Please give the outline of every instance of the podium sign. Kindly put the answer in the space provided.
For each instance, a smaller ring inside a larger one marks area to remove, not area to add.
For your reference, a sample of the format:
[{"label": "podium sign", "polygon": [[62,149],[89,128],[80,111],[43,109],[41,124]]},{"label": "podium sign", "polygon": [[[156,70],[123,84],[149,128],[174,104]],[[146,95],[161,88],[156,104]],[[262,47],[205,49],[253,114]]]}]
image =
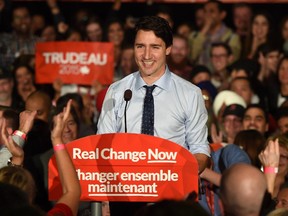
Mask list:
[{"label": "podium sign", "polygon": [[[82,189],[81,201],[137,201],[154,202],[163,199],[185,199],[190,192],[194,191],[198,194],[198,164],[195,158],[189,151],[177,144],[167,140],[152,136],[139,134],[116,133],[118,134],[108,134],[88,136],[74,141],[66,145],[68,151],[73,161]],[[49,199],[56,200],[61,197],[62,191],[56,165],[55,155],[49,160]]]},{"label": "podium sign", "polygon": [[35,75],[36,82],[41,84],[46,83],[52,83],[57,79],[61,79],[64,84],[76,84],[91,85],[94,80],[96,80],[102,84],[110,85],[113,81],[114,71],[114,47],[113,43],[103,42],[40,42],[36,44],[36,77]]}]

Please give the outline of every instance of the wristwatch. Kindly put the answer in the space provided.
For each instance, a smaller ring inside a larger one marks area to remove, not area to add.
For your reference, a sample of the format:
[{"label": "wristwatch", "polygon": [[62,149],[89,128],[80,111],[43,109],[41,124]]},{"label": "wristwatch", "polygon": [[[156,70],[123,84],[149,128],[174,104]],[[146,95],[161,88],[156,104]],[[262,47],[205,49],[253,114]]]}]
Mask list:
[{"label": "wristwatch", "polygon": [[13,163],[12,161],[12,157],[8,159],[7,164],[8,166],[19,167],[23,167],[23,164],[19,165]]}]

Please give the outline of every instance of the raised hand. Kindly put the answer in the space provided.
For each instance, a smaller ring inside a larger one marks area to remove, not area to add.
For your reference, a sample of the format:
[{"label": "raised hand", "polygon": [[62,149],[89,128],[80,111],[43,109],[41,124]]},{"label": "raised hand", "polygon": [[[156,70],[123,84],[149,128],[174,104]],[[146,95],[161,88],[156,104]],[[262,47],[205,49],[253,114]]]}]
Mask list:
[{"label": "raised hand", "polygon": [[211,136],[213,143],[222,143],[223,139],[223,134],[220,130],[218,134],[217,131],[216,126],[217,125],[213,124],[211,126]]},{"label": "raised hand", "polygon": [[9,134],[6,125],[6,120],[3,118],[0,119],[1,138],[4,145],[5,145],[12,155],[12,160],[13,164],[18,165],[22,165],[24,160],[24,152],[22,148],[13,141],[11,134]]},{"label": "raised hand", "polygon": [[25,110],[20,113],[19,124],[19,130],[26,134],[30,131],[33,125],[35,117],[36,117],[37,111],[31,111]]},{"label": "raised hand", "polygon": [[62,134],[64,127],[65,123],[67,120],[69,116],[71,108],[72,101],[71,98],[68,102],[66,107],[64,107],[63,112],[60,113],[53,118],[54,125],[53,129],[51,133],[51,138],[53,145],[56,144],[62,143]]},{"label": "raised hand", "polygon": [[278,167],[279,163],[280,156],[279,149],[279,143],[277,138],[275,141],[271,140],[268,143],[268,144],[264,150],[258,156],[264,168],[265,167]]}]

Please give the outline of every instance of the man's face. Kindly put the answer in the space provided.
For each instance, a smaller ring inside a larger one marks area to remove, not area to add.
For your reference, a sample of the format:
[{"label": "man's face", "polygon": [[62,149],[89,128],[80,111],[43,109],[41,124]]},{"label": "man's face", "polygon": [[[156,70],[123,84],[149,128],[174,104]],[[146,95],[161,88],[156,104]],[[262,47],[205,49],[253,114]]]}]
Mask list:
[{"label": "man's face", "polygon": [[249,82],[250,81],[243,79],[232,80],[230,90],[234,91],[236,93],[242,97],[246,103],[246,104],[250,104],[253,94],[252,88],[251,90]]},{"label": "man's face", "polygon": [[195,19],[196,25],[200,30],[203,26],[205,21],[205,13],[203,8],[201,8],[197,10],[195,15]]},{"label": "man's face", "polygon": [[228,115],[223,118],[223,126],[225,134],[229,137],[235,137],[238,132],[242,130],[242,125],[241,118],[235,115]]},{"label": "man's face", "polygon": [[173,63],[178,64],[185,62],[187,58],[188,54],[189,51],[187,42],[182,38],[177,38],[176,36],[173,40],[173,43],[170,55],[171,59]]},{"label": "man's face", "polygon": [[135,59],[142,77],[145,80],[155,81],[161,77],[165,72],[166,59],[166,55],[170,55],[171,47],[166,48],[165,42],[160,38],[155,35],[153,31],[147,31],[139,30],[136,35],[134,47]]},{"label": "man's face", "polygon": [[12,24],[13,28],[17,33],[22,34],[26,34],[30,33],[31,23],[31,18],[27,9],[28,8],[18,8],[13,11],[13,19]]},{"label": "man's face", "polygon": [[64,144],[68,143],[76,139],[77,137],[77,125],[72,115],[70,113],[69,116],[66,122],[65,123],[64,128],[62,134],[62,139]]},{"label": "man's face", "polygon": [[283,60],[279,68],[278,74],[278,78],[282,85],[283,84],[288,84],[288,59],[284,59],[286,60]]},{"label": "man's face", "polygon": [[278,127],[281,133],[285,133],[288,132],[288,116],[284,116],[280,118],[277,122]]},{"label": "man's face", "polygon": [[269,53],[268,53],[266,57],[267,62],[267,66],[270,71],[275,72],[276,72],[278,63],[279,61],[280,55],[279,51],[273,51]]},{"label": "man's face", "polygon": [[268,124],[265,119],[265,115],[263,111],[261,109],[252,107],[254,108],[250,108],[245,112],[243,120],[243,129],[246,130],[253,129],[258,131],[263,134],[268,130]]},{"label": "man's face", "polygon": [[51,108],[47,107],[47,103],[45,102],[43,98],[37,97],[38,98],[33,97],[35,98],[30,98],[26,101],[25,105],[25,109],[29,111],[37,111],[36,116],[35,118],[39,119],[43,121],[48,122],[49,115],[50,111],[50,109]]},{"label": "man's face", "polygon": [[284,208],[288,209],[288,188],[283,188],[285,189],[280,190],[277,196],[278,204],[277,202],[276,208]]},{"label": "man's face", "polygon": [[8,78],[4,78],[6,79],[0,79],[0,103],[5,102],[10,99],[11,99],[12,95],[13,88],[14,84],[13,80]]},{"label": "man's face", "polygon": [[225,70],[229,63],[229,57],[225,48],[220,46],[212,48],[211,53],[211,59],[213,67],[216,73],[217,72],[221,72]]},{"label": "man's face", "polygon": [[207,19],[211,19],[212,21],[212,27],[214,27],[222,23],[222,21],[225,17],[225,12],[223,11],[221,12],[218,8],[217,3],[211,2],[212,3],[208,3],[204,6],[204,10],[205,18]]},{"label": "man's face", "polygon": [[245,31],[249,30],[251,20],[252,16],[252,12],[251,12],[250,8],[246,7],[238,7],[234,9],[234,11],[233,18],[235,27],[241,31]]}]

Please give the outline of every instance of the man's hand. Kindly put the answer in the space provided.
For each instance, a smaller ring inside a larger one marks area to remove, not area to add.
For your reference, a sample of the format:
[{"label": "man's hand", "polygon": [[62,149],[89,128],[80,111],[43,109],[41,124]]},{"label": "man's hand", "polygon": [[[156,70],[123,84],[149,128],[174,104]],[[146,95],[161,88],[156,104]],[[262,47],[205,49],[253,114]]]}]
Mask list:
[{"label": "man's hand", "polygon": [[36,117],[37,111],[30,111],[26,110],[20,113],[20,117],[19,130],[26,134],[30,131],[33,125],[35,117]]},{"label": "man's hand", "polygon": [[209,163],[209,157],[207,155],[203,154],[197,154],[199,153],[195,154],[194,155],[198,163],[199,169],[198,167],[198,172],[201,173],[202,173],[205,168],[208,167]]}]

